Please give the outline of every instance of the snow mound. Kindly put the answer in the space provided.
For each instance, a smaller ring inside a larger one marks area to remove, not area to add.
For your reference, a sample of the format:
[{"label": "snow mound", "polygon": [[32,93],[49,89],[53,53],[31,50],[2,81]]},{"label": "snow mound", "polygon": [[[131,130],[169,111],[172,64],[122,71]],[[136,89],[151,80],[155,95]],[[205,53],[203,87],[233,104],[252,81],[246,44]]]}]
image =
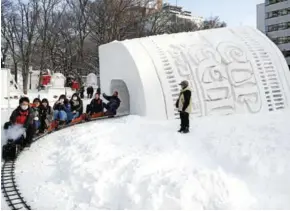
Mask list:
[{"label": "snow mound", "polygon": [[33,145],[29,151],[22,153],[17,163],[16,175],[21,191],[33,208],[40,209],[290,209],[290,163],[289,121],[290,112],[276,112],[265,115],[239,115],[223,117],[208,117],[191,120],[191,134],[177,134],[178,121],[154,122],[141,117],[133,116],[89,123],[60,131],[44,138]]}]

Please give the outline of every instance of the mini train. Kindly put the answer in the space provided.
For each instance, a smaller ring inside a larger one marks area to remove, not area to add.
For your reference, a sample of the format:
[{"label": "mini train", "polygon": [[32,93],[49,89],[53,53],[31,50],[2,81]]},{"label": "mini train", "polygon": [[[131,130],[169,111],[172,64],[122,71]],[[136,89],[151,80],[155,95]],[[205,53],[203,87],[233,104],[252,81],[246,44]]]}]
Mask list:
[{"label": "mini train", "polygon": [[[33,139],[32,143],[49,134],[59,130],[62,129],[79,124],[92,121],[99,120],[107,118],[111,118],[118,117],[126,116],[129,114],[125,114],[117,115],[106,112],[101,112],[99,113],[95,113],[91,115],[89,115],[85,113],[81,114],[78,118],[73,119],[70,123],[60,124],[60,122],[56,120],[53,120],[49,125],[47,129],[44,133],[38,134],[40,133],[36,133]],[[9,140],[8,139],[8,144],[15,149],[14,155],[10,156],[4,156],[3,149],[2,147],[2,158],[6,161],[10,160],[14,160],[18,155],[24,148],[23,144],[24,142],[24,136],[22,135],[20,139],[16,142],[9,142]]]}]

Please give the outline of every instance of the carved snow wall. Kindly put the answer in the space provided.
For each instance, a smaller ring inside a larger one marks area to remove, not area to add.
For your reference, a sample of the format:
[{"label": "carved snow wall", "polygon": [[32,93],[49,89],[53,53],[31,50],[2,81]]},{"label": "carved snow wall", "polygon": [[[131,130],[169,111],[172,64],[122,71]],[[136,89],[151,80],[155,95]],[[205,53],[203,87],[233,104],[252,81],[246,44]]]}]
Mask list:
[{"label": "carved snow wall", "polygon": [[290,108],[290,73],[286,62],[281,52],[264,34],[253,28],[244,26],[236,28],[224,28],[169,35],[162,35],[111,43],[100,46],[100,71],[102,91],[110,92],[112,88],[110,86],[112,80],[123,80],[127,86],[130,102],[130,113],[151,117],[157,119],[177,119],[179,115],[174,105],[179,95],[180,88],[178,84],[183,80],[188,80],[192,91],[192,115],[196,116],[219,115],[226,115],[238,113],[251,113],[266,112]]}]

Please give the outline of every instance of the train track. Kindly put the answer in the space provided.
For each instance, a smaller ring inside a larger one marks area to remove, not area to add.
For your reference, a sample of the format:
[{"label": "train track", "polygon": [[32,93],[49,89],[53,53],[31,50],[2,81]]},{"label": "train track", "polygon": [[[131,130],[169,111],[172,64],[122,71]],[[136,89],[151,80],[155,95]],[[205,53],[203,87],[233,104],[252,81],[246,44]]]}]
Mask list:
[{"label": "train track", "polygon": [[19,191],[17,184],[15,180],[15,171],[14,173],[15,167],[15,163],[16,159],[11,161],[5,161],[2,167],[1,178],[1,188],[7,203],[9,207],[13,210],[31,210],[31,208],[24,199]]},{"label": "train track", "polygon": [[[1,178],[1,188],[5,199],[9,207],[13,210],[31,210],[31,208],[24,199],[19,190],[15,179],[15,165],[17,158],[14,160],[5,161],[2,165]],[[40,136],[34,138],[32,142],[34,142],[49,134],[78,124],[82,124],[82,122],[71,125],[67,125],[51,132],[50,133],[46,133]],[[93,119],[88,121],[88,122],[105,119],[109,119],[109,117],[98,117],[100,118]],[[113,117],[115,118],[119,118],[124,116],[128,116],[128,114],[123,114]],[[18,158],[18,155],[23,151],[20,151],[17,156]]]}]

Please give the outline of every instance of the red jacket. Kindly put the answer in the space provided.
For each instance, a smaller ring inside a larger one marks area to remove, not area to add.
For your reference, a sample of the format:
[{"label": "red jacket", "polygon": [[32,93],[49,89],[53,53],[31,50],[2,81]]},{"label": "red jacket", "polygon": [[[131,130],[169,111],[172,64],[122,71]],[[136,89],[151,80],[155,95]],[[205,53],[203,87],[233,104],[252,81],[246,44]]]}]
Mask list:
[{"label": "red jacket", "polygon": [[15,124],[19,124],[24,125],[27,119],[29,114],[28,110],[24,111],[19,111],[18,115],[19,114],[16,118],[16,120]]},{"label": "red jacket", "polygon": [[24,126],[22,127],[28,128],[29,125],[32,124],[33,120],[33,112],[31,108],[29,108],[25,111],[22,110],[19,105],[19,107],[15,109],[12,113],[10,117],[10,122],[13,124],[20,124]]}]

